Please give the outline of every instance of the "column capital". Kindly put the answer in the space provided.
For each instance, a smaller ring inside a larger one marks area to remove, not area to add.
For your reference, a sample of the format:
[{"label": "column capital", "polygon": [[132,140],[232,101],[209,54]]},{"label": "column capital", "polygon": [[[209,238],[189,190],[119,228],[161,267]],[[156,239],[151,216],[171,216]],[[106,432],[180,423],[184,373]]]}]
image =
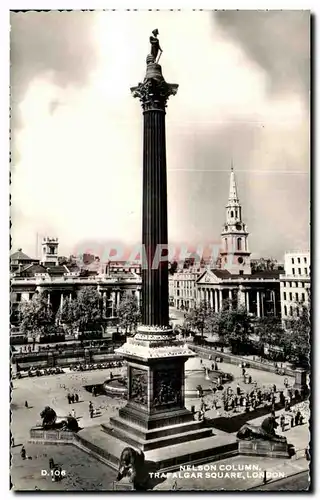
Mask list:
[{"label": "column capital", "polygon": [[176,95],[178,88],[178,84],[170,84],[165,81],[162,75],[162,70],[160,65],[151,61],[147,66],[146,75],[144,81],[136,86],[130,89],[134,98],[138,97],[142,105],[144,112],[153,110],[160,111],[165,111],[168,99],[172,95]]}]

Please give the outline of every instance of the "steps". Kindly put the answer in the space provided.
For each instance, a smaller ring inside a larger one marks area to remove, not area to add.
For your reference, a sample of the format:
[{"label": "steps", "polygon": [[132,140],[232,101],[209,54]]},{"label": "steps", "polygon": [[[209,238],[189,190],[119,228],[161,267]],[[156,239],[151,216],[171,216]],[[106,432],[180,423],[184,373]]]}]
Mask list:
[{"label": "steps", "polygon": [[118,428],[118,423],[116,419],[110,422],[111,425],[117,423],[117,425],[113,427],[104,426],[103,431],[110,435],[144,451],[152,450],[157,448],[161,448],[205,438],[212,436],[212,430],[209,428],[197,428],[193,430],[182,430],[180,425],[176,426],[175,433],[170,435],[164,435],[160,437],[157,437],[145,439],[145,436],[139,436],[130,430],[124,430],[121,425]]}]

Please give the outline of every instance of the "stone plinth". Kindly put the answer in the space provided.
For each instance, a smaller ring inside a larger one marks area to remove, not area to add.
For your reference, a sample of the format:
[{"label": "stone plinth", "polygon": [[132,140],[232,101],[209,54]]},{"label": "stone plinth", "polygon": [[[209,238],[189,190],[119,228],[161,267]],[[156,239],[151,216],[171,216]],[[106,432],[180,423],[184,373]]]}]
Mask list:
[{"label": "stone plinth", "polygon": [[113,490],[116,491],[134,491],[135,489],[133,483],[128,481],[124,479],[121,479],[123,480],[113,482]]},{"label": "stone plinth", "polygon": [[307,386],[307,371],[301,368],[297,368],[295,371],[295,382],[293,387],[298,390],[301,391],[306,391],[308,387]]},{"label": "stone plinth", "polygon": [[271,441],[263,440],[253,440],[249,441],[243,440],[238,441],[238,448],[239,454],[243,455],[258,456],[263,456],[275,458],[290,458],[290,454],[289,449],[290,447],[287,443]]}]

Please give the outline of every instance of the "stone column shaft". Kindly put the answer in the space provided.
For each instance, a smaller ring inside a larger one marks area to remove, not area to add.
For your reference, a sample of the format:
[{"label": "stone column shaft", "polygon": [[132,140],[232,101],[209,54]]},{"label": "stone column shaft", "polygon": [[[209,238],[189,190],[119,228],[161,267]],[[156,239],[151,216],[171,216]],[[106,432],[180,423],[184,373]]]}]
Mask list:
[{"label": "stone column shaft", "polygon": [[[145,250],[148,266],[142,266],[142,292],[143,296],[142,317],[142,323],[146,325],[157,325],[168,326],[169,322],[168,289],[168,261],[152,266],[156,251],[160,249],[160,245],[168,245],[167,222],[167,194],[166,161],[165,110],[153,107],[144,111],[143,165],[143,210],[142,241]],[[165,249],[161,254],[165,255]]]},{"label": "stone column shaft", "polygon": [[261,317],[260,300],[260,292],[261,291],[257,290],[256,297],[256,301],[257,313],[257,317]]}]

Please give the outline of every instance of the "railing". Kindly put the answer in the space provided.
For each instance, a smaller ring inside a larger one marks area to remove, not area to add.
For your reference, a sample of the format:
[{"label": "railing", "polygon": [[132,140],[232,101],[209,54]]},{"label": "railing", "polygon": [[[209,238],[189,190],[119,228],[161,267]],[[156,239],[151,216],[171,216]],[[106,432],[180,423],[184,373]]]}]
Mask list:
[{"label": "railing", "polygon": [[[208,346],[198,346],[193,344],[190,346],[193,351],[202,353],[203,354],[212,354],[221,358],[224,362],[232,364],[238,364],[242,362],[246,363],[247,368],[251,368],[264,371],[268,371],[273,373],[277,373],[277,369],[274,365],[250,359],[237,355],[230,353],[218,351],[216,348]],[[283,375],[295,377],[295,371],[287,367],[283,367]]]}]

